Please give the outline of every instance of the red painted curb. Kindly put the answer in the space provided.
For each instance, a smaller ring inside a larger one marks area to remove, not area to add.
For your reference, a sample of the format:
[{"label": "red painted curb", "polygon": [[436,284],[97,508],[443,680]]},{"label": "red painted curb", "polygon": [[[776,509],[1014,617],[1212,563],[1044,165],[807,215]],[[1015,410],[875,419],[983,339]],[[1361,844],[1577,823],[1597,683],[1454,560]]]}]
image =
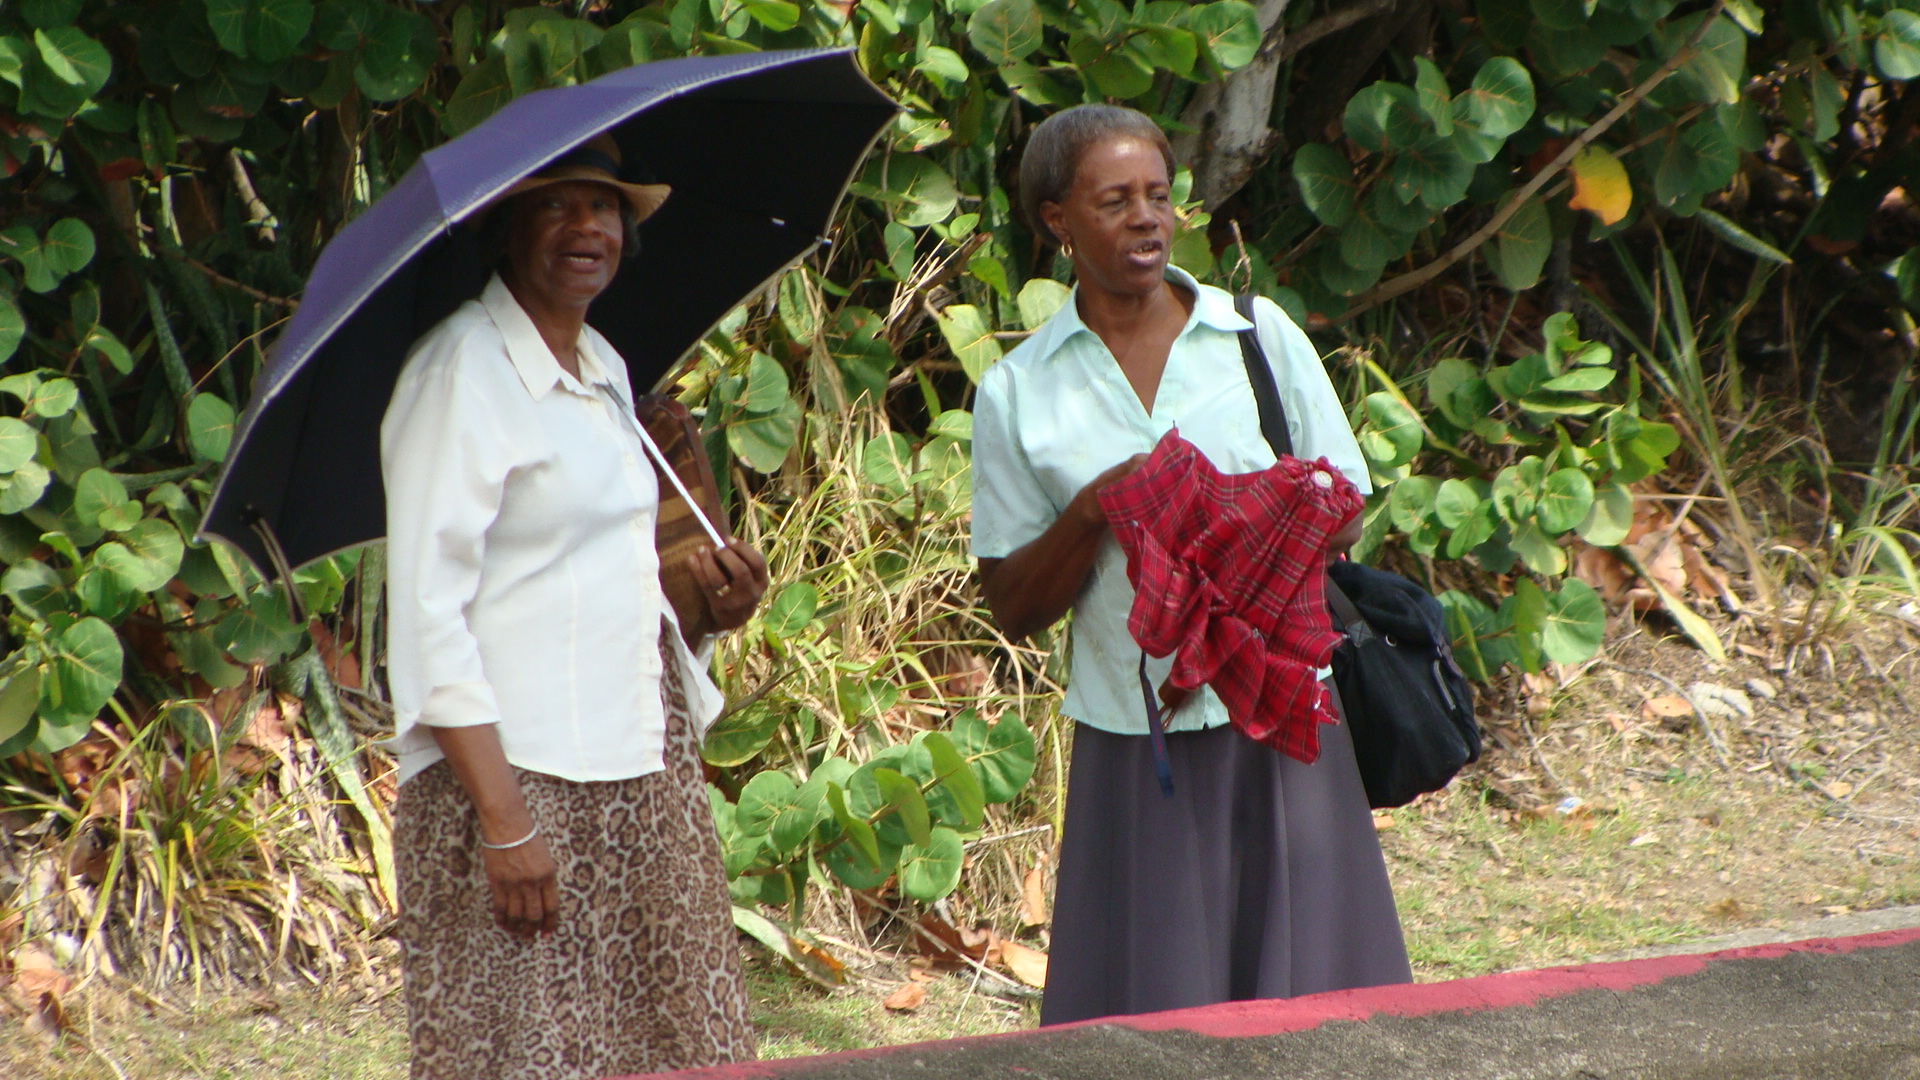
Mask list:
[{"label": "red painted curb", "polygon": [[1263,1037],[1312,1029],[1333,1021],[1363,1021],[1376,1016],[1413,1017],[1438,1013],[1527,1007],[1549,999],[1595,990],[1620,992],[1702,972],[1710,963],[1778,957],[1796,953],[1843,954],[1865,949],[1894,947],[1920,941],[1920,927],[1855,936],[1753,946],[1707,953],[1514,972],[1424,984],[1406,984],[1331,992],[1295,998],[1244,1001],[1134,1016],[1106,1018],[1029,1031],[848,1051],[824,1055],[617,1078],[613,1080],[773,1080],[801,1068],[812,1069],[831,1063],[905,1054],[916,1048],[961,1046],[992,1041],[1002,1043],[1050,1037],[1055,1033],[1099,1025],[1121,1026],[1144,1032],[1179,1030],[1219,1038]]}]

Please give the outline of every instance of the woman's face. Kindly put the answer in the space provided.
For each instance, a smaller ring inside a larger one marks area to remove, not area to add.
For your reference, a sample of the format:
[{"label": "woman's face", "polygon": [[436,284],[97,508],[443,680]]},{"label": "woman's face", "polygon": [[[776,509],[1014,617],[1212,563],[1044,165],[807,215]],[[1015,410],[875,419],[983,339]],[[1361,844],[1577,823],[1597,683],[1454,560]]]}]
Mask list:
[{"label": "woman's face", "polygon": [[1162,285],[1175,221],[1170,194],[1170,178],[1158,147],[1134,137],[1116,137],[1097,142],[1084,153],[1065,201],[1042,204],[1042,215],[1059,240],[1072,243],[1076,274],[1086,283],[1114,293],[1143,296]]},{"label": "woman's face", "polygon": [[556,182],[519,196],[510,206],[511,219],[507,243],[508,262],[517,291],[527,292],[542,306],[583,308],[605,289],[617,271],[621,258],[624,227],[621,215],[621,197],[613,187],[589,180]]}]

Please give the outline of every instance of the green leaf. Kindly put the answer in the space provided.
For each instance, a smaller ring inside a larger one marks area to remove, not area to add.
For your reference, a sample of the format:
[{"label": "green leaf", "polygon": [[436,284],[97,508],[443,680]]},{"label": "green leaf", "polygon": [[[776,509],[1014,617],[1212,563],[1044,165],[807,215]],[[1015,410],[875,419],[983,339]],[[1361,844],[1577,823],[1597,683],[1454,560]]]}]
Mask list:
[{"label": "green leaf", "polygon": [[1419,530],[1433,510],[1438,484],[1432,477],[1415,475],[1401,480],[1391,486],[1388,498],[1389,515],[1395,527],[1410,535]]},{"label": "green leaf", "polygon": [[790,400],[790,383],[784,368],[766,353],[757,350],[751,355],[741,406],[749,412],[763,414],[776,412]]},{"label": "green leaf", "polygon": [[[78,741],[121,683],[123,650],[112,628],[100,619],[87,616],[58,633],[48,635],[49,654],[48,675],[42,682],[40,713],[46,724],[63,728],[57,737],[68,739],[63,745],[40,747],[50,753]],[[77,725],[78,733],[66,738]]]},{"label": "green leaf", "polygon": [[1197,37],[1202,51],[1224,72],[1231,72],[1247,65],[1254,57],[1260,47],[1261,33],[1258,11],[1244,0],[1217,0],[1217,2],[1197,5],[1191,9],[1187,25]]},{"label": "green leaf", "polygon": [[781,33],[791,30],[798,24],[800,16],[800,6],[790,0],[744,0],[745,9],[754,20],[771,30]]},{"label": "green leaf", "polygon": [[1343,228],[1352,219],[1355,202],[1355,184],[1351,168],[1346,159],[1331,147],[1318,143],[1308,143],[1297,151],[1291,165],[1292,172],[1307,207],[1322,224],[1335,229]]},{"label": "green leaf", "polygon": [[797,439],[803,417],[803,409],[789,396],[773,412],[762,415],[743,415],[730,420],[726,426],[726,441],[732,452],[756,471],[770,475],[778,471],[785,462]]},{"label": "green leaf", "polygon": [[1418,104],[1439,136],[1446,137],[1452,134],[1454,126],[1452,93],[1440,68],[1430,59],[1424,56],[1415,56],[1416,76],[1414,85]]},{"label": "green leaf", "polygon": [[958,884],[964,860],[964,847],[958,833],[941,825],[932,829],[926,843],[907,846],[901,853],[898,874],[901,891],[924,904],[935,902],[951,894]]},{"label": "green leaf", "polygon": [[952,725],[951,736],[956,746],[975,770],[987,803],[1005,803],[1016,797],[1032,777],[1035,766],[1036,752],[1032,734],[1012,712],[1006,713],[990,729],[974,710],[969,709],[956,716]]},{"label": "green leaf", "polygon": [[99,92],[105,85],[112,70],[112,59],[106,48],[99,42],[72,25],[37,30],[33,31],[33,40],[40,59],[50,74],[65,86],[75,105]]},{"label": "green leaf", "polygon": [[1793,261],[1787,254],[1744,229],[1731,220],[1716,212],[1703,208],[1695,213],[1694,217],[1716,235],[1731,246],[1766,261],[1781,265],[1791,265]]},{"label": "green leaf", "polygon": [[865,479],[896,497],[905,495],[910,487],[912,474],[912,449],[905,437],[896,431],[871,439],[863,448],[861,459],[862,474]]},{"label": "green leaf", "polygon": [[1366,150],[1377,153],[1393,152],[1411,146],[1425,134],[1425,126],[1414,91],[1405,85],[1380,80],[1359,91],[1349,100],[1344,115],[1344,129],[1349,139]]},{"label": "green leaf", "polygon": [[[51,478],[47,469],[36,461],[28,461],[17,468],[0,486],[0,515],[16,514],[36,504],[44,492]],[[0,445],[4,445],[4,435],[0,433]]]},{"label": "green leaf", "polygon": [[1031,278],[1022,286],[1016,303],[1022,323],[1028,330],[1036,330],[1062,308],[1071,296],[1071,288],[1061,283],[1047,278]]},{"label": "green leaf", "polygon": [[119,508],[129,502],[126,488],[119,478],[101,468],[92,468],[82,475],[75,489],[73,511],[84,523],[98,526],[102,514]]},{"label": "green leaf", "polygon": [[[1692,90],[1697,99],[1713,104],[1730,105],[1739,103],[1745,79],[1747,36],[1735,23],[1723,16],[1717,16],[1698,44],[1698,51],[1681,69],[1674,79]],[[1700,12],[1670,21],[1659,31],[1663,53],[1670,56],[1687,41],[1709,12]]]},{"label": "green leaf", "polygon": [[[950,739],[943,732],[925,732],[919,739],[928,752],[937,785],[935,793],[944,795],[945,799],[929,798],[930,807],[943,822],[966,828],[978,828],[983,821],[985,794],[979,779]],[[938,813],[949,799],[958,819],[954,820]]]},{"label": "green leaf", "polygon": [[748,835],[766,835],[781,807],[792,801],[797,791],[797,785],[786,774],[777,770],[765,770],[753,776],[741,790],[736,806],[735,826]]},{"label": "green leaf", "polygon": [[973,436],[973,417],[971,412],[963,409],[945,409],[928,426],[927,431],[928,437],[942,436],[962,442],[970,441]]},{"label": "green leaf", "polygon": [[992,331],[986,313],[974,305],[956,304],[939,311],[938,324],[943,336],[969,378],[977,385],[989,368],[1001,358],[1002,350]]},{"label": "green leaf", "polygon": [[35,711],[38,704],[42,670],[36,666],[26,666],[18,669],[0,685],[0,747],[8,744],[28,729],[35,719]]},{"label": "green leaf", "polygon": [[1578,535],[1586,542],[1598,547],[1612,547],[1623,542],[1631,529],[1633,514],[1633,501],[1631,492],[1623,485],[1616,482],[1602,485],[1596,490],[1594,500],[1587,516],[1576,528]]},{"label": "green leaf", "polygon": [[96,250],[95,239],[89,227],[77,218],[68,217],[60,220],[50,227],[42,245],[44,255],[59,276],[76,273],[86,267],[92,260]]},{"label": "green leaf", "polygon": [[1564,581],[1558,592],[1549,599],[1541,639],[1541,651],[1548,660],[1563,664],[1581,663],[1596,654],[1603,640],[1606,620],[1605,607],[1596,591],[1584,581],[1574,578]]},{"label": "green leaf", "polygon": [[1444,210],[1465,199],[1475,173],[1475,165],[1459,155],[1454,139],[1432,136],[1420,140],[1400,154],[1393,165],[1391,174],[1395,193],[1402,202],[1419,204],[1432,211]]},{"label": "green leaf", "polygon": [[819,600],[818,592],[810,583],[796,582],[783,587],[768,606],[762,621],[768,632],[781,639],[787,639],[797,636],[809,625],[817,609]]},{"label": "green leaf", "polygon": [[763,704],[752,704],[728,713],[715,722],[706,734],[701,747],[702,757],[708,763],[717,767],[730,768],[743,764],[758,755],[772,740],[779,727],[781,715]]},{"label": "green leaf", "polygon": [[1534,522],[1528,522],[1515,528],[1513,537],[1509,542],[1509,546],[1525,565],[1535,573],[1548,577],[1555,577],[1566,572],[1567,558],[1565,551]]},{"label": "green leaf", "polygon": [[1528,672],[1537,672],[1540,667],[1540,639],[1548,622],[1549,604],[1548,597],[1538,584],[1529,578],[1520,577],[1515,579],[1513,593],[1501,604],[1501,614],[1510,621],[1518,663]]},{"label": "green leaf", "polygon": [[1145,60],[1157,69],[1167,70],[1184,78],[1192,75],[1199,55],[1199,41],[1192,32],[1176,27],[1160,24],[1140,25],[1142,37],[1135,42]]},{"label": "green leaf", "polygon": [[212,462],[224,461],[230,447],[236,419],[232,407],[223,399],[213,393],[199,393],[194,396],[187,409],[188,440],[198,460]]},{"label": "green leaf", "polygon": [[951,176],[930,156],[890,154],[877,156],[866,172],[865,182],[893,212],[898,222],[905,227],[918,228],[942,222],[951,215],[957,204],[959,193]]},{"label": "green leaf", "polygon": [[1529,288],[1537,283],[1552,249],[1553,238],[1550,216],[1544,204],[1530,199],[1501,226],[1489,259],[1503,286],[1516,292]]},{"label": "green leaf", "polygon": [[309,0],[207,0],[205,7],[207,21],[220,45],[233,54],[268,64],[280,63],[294,56],[313,22],[315,10]]},{"label": "green leaf", "polygon": [[1584,28],[1594,5],[1583,0],[1530,0],[1530,8],[1533,16],[1541,26],[1557,30],[1574,30]]},{"label": "green leaf", "polygon": [[504,55],[494,54],[484,59],[467,72],[447,101],[442,123],[449,135],[458,135],[470,130],[495,112],[513,96]]},{"label": "green leaf", "polygon": [[439,52],[439,40],[433,22],[420,13],[382,4],[375,6],[380,14],[354,68],[354,85],[375,102],[398,101],[412,94],[425,80]]},{"label": "green leaf", "polygon": [[[0,416],[0,473],[13,473],[34,460],[39,448],[39,431],[31,425],[17,418]],[[18,512],[14,510],[6,513]]]},{"label": "green leaf", "polygon": [[25,0],[19,6],[20,14],[30,26],[46,29],[72,24],[78,17],[82,8],[81,0]]},{"label": "green leaf", "polygon": [[[0,362],[4,362],[12,356],[26,333],[27,327],[23,316],[13,299],[7,292],[0,291]],[[4,246],[0,246],[0,251],[6,250]]]},{"label": "green leaf", "polygon": [[873,779],[885,807],[897,816],[899,825],[913,844],[927,844],[931,825],[929,811],[923,795],[915,783],[896,770],[876,767],[872,772]]},{"label": "green leaf", "polygon": [[1549,380],[1541,386],[1542,390],[1563,393],[1591,393],[1604,388],[1613,382],[1617,374],[1613,369],[1604,367],[1582,367],[1568,373]]},{"label": "green leaf", "polygon": [[1542,528],[1550,535],[1563,533],[1574,528],[1587,517],[1593,505],[1594,491],[1591,480],[1577,468],[1562,468],[1547,477],[1539,492],[1536,516]]},{"label": "green leaf", "polygon": [[1493,481],[1492,496],[1496,509],[1504,520],[1517,527],[1527,522],[1534,516],[1538,491],[1544,479],[1544,463],[1539,457],[1529,456],[1512,465],[1502,468]]},{"label": "green leaf", "polygon": [[248,664],[276,662],[294,650],[305,635],[305,628],[291,621],[283,589],[272,587],[255,592],[245,605],[234,608],[216,625],[215,642],[237,661]]},{"label": "green leaf", "polygon": [[974,12],[967,24],[967,37],[970,44],[996,68],[1004,68],[1027,57],[1041,47],[1043,25],[1038,9],[1033,0],[991,0]]},{"label": "green leaf", "polygon": [[1873,52],[1876,65],[1885,77],[1898,81],[1905,81],[1920,76],[1920,14],[1897,7],[1889,10],[1881,17],[1881,33],[1875,38]]},{"label": "green leaf", "polygon": [[1363,403],[1369,424],[1362,438],[1362,446],[1372,464],[1381,469],[1395,469],[1412,461],[1424,444],[1424,432],[1418,414],[1399,398],[1383,390],[1368,394]]},{"label": "green leaf", "polygon": [[929,46],[926,55],[916,66],[916,70],[935,77],[953,82],[964,83],[969,73],[965,61],[954,51],[942,46]]},{"label": "green leaf", "polygon": [[1533,115],[1536,103],[1533,82],[1526,68],[1513,58],[1501,56],[1489,59],[1477,72],[1470,86],[1462,95],[1466,119],[1472,124],[1480,135],[1494,139],[1504,139],[1521,130]]},{"label": "green leaf", "polygon": [[185,548],[184,542],[178,530],[170,523],[158,518],[151,518],[140,521],[122,532],[120,539],[144,566],[145,576],[132,582],[136,589],[147,593],[163,588],[179,570]]},{"label": "green leaf", "polygon": [[41,382],[27,400],[28,407],[34,414],[47,419],[52,419],[64,416],[71,412],[79,402],[78,386],[70,379],[55,377]]},{"label": "green leaf", "polygon": [[1080,67],[1083,75],[1106,97],[1123,100],[1138,97],[1152,88],[1154,73],[1144,59],[1128,48],[1116,45],[1104,45],[1093,37],[1069,41],[1069,54]]},{"label": "green leaf", "polygon": [[[1441,483],[1433,501],[1433,512],[1437,521],[1446,528],[1457,529],[1479,510],[1484,501],[1472,484],[1460,478],[1450,478]],[[1401,485],[1395,484],[1396,492]]]},{"label": "green leaf", "polygon": [[245,669],[229,662],[213,639],[212,633],[204,628],[187,633],[167,635],[167,639],[185,669],[199,676],[215,689],[230,689],[241,684],[247,678]]}]

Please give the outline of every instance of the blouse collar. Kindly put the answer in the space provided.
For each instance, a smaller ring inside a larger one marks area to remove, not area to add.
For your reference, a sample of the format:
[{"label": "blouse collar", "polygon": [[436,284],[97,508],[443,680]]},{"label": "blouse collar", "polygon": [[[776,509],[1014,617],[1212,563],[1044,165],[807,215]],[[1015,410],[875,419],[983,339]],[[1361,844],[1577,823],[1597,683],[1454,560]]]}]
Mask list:
[{"label": "blouse collar", "polygon": [[[1229,294],[1216,288],[1202,286],[1192,274],[1169,262],[1164,278],[1194,295],[1194,307],[1181,333],[1182,337],[1196,325],[1203,324],[1223,331],[1235,333],[1250,329],[1253,325],[1235,311]],[[1077,312],[1078,285],[1076,284],[1059,311],[1047,320],[1029,342],[1039,358],[1053,356],[1069,339],[1082,332],[1092,333]]]},{"label": "blouse collar", "polygon": [[537,401],[557,386],[572,392],[583,393],[591,386],[614,386],[614,381],[594,347],[589,329],[583,325],[576,346],[582,377],[577,381],[562,368],[532,320],[496,272],[483,291],[480,301],[503,337],[508,355],[528,393]]}]

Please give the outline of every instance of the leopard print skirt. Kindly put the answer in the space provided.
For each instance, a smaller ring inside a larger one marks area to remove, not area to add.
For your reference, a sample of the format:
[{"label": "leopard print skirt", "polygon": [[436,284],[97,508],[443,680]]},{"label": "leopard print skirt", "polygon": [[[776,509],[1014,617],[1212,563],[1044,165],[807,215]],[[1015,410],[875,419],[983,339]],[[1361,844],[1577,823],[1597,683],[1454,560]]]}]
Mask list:
[{"label": "leopard print skirt", "polygon": [[664,641],[662,691],[667,717],[664,771],[620,782],[576,782],[516,769],[526,801],[559,868],[561,911],[557,931],[533,942],[512,937],[494,924],[480,853],[476,813],[448,764],[439,761],[408,781],[398,797],[394,838],[404,975],[414,1080],[560,1080],[663,1071],[753,1058],[752,1034],[722,861],[678,664]]}]

